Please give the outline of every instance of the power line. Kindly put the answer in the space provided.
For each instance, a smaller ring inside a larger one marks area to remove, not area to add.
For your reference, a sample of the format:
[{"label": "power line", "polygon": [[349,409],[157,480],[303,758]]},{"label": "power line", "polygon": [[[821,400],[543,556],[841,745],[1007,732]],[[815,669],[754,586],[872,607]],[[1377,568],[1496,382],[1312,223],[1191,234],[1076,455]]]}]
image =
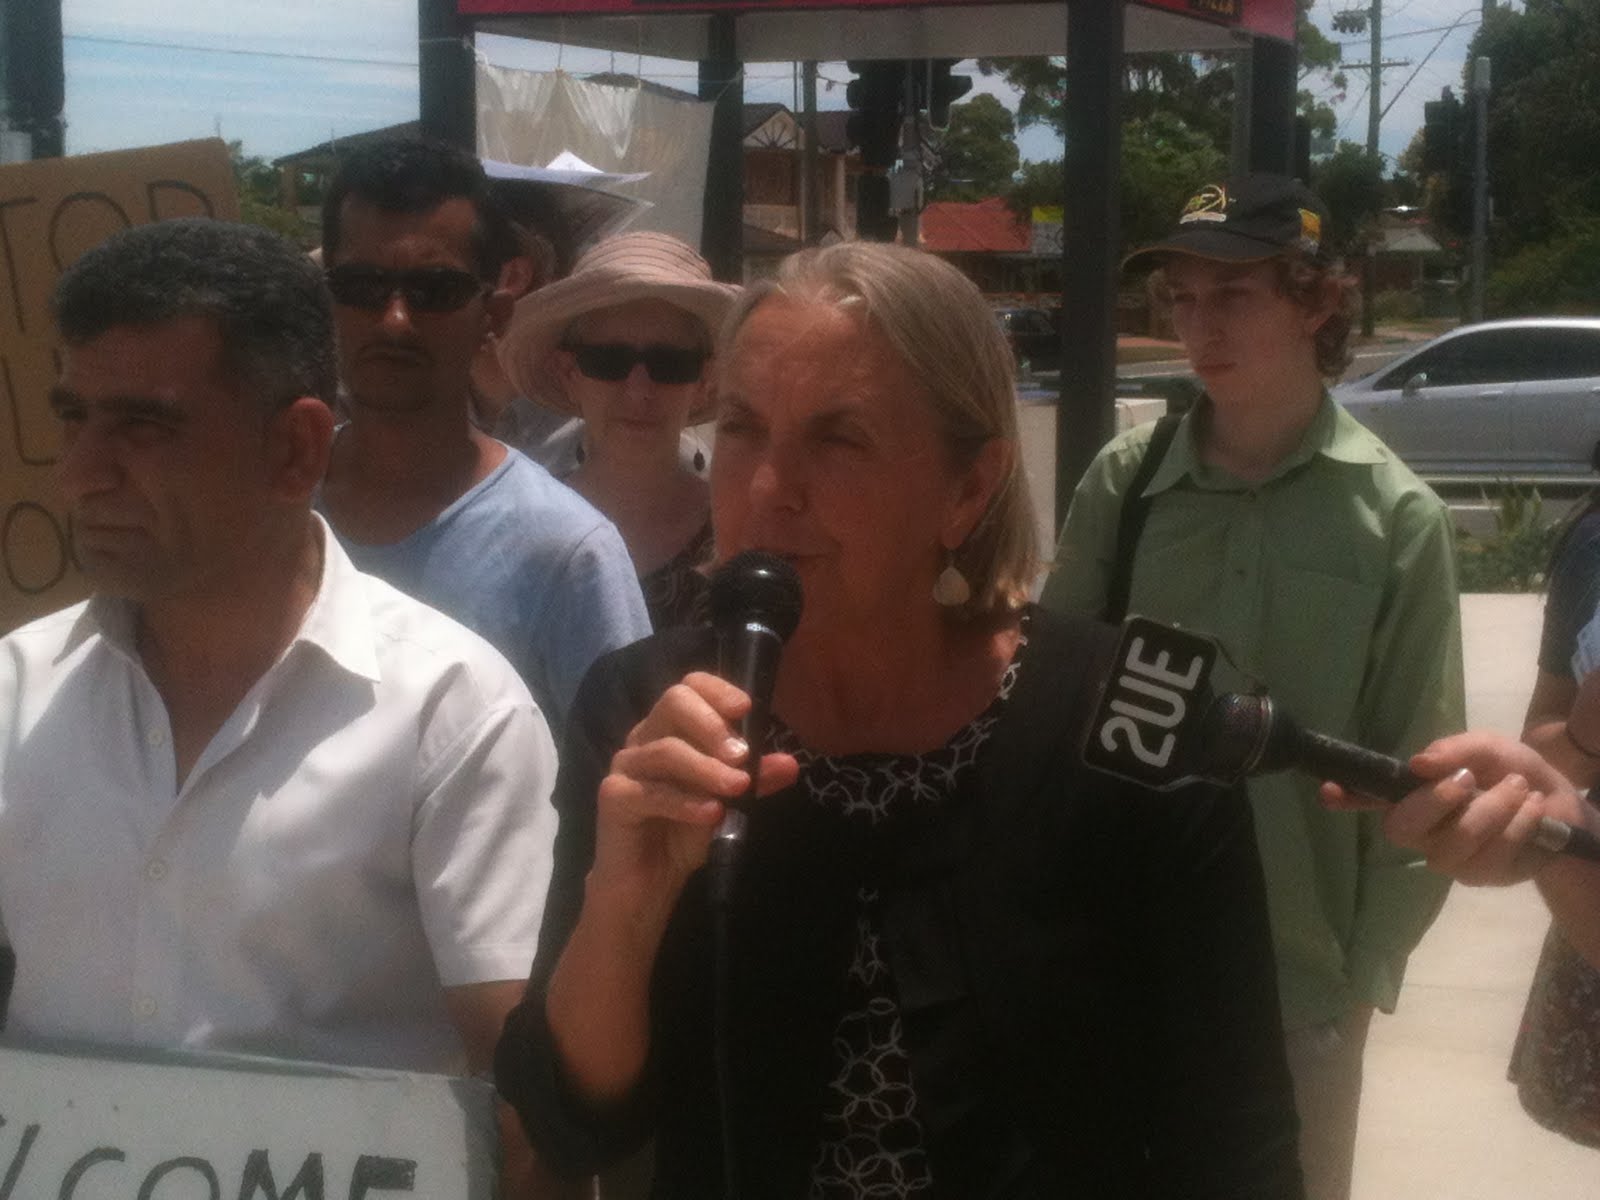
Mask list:
[{"label": "power line", "polygon": [[1383,111],[1382,115],[1386,115],[1389,110],[1413,81],[1443,44],[1448,37],[1450,32],[1462,24],[1468,14],[1464,14],[1462,18],[1458,18],[1457,22],[1443,31],[1439,39],[1424,57],[1412,73],[1390,99]]},{"label": "power line", "polygon": [[192,45],[175,43],[117,38],[99,35],[65,34],[63,40],[118,46],[280,59],[289,59],[353,65],[365,65],[415,68],[418,64],[416,59],[372,59],[293,52]]},{"label": "power line", "polygon": [[[1423,28],[1396,33],[1384,32],[1385,42],[1435,33],[1446,32],[1465,27],[1481,22],[1481,15],[1468,12],[1451,25]],[[1366,38],[1336,42],[1339,47],[1354,46],[1366,47],[1370,44]]]}]

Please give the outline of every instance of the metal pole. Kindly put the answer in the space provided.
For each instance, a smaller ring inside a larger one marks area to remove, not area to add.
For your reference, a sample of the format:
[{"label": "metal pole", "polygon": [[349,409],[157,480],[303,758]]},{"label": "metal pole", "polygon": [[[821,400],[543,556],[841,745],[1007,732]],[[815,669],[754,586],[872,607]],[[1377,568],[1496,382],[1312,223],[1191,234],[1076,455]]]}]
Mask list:
[{"label": "metal pole", "polygon": [[817,141],[817,62],[808,61],[802,64],[802,127],[800,232],[802,241],[808,245],[817,245],[821,235],[821,199],[820,148]]},{"label": "metal pole", "polygon": [[1247,173],[1251,168],[1251,138],[1253,103],[1253,77],[1254,51],[1252,43],[1241,48],[1234,54],[1234,92],[1230,147],[1230,172],[1236,175]]},{"label": "metal pole", "polygon": [[1068,30],[1066,74],[1065,184],[1062,250],[1063,360],[1057,416],[1055,515],[1057,529],[1063,523],[1072,493],[1093,457],[1114,431],[1116,364],[1116,307],[1121,237],[1119,207],[1125,0],[1071,0],[1065,5]]},{"label": "metal pole", "polygon": [[1250,50],[1251,66],[1250,77],[1248,156],[1249,170],[1285,174],[1292,174],[1294,160],[1298,62],[1297,49],[1294,43],[1266,37],[1254,37]]},{"label": "metal pole", "polygon": [[476,153],[475,63],[471,45],[471,26],[457,14],[455,0],[418,0],[419,63],[418,68],[420,128],[424,134]]},{"label": "metal pole", "polygon": [[707,58],[699,64],[699,98],[714,102],[703,211],[702,251],[718,280],[736,283],[743,282],[743,78],[737,50],[735,15],[719,11],[709,16]]},{"label": "metal pole", "polygon": [[61,0],[0,0],[0,93],[3,97],[3,126],[0,130],[0,162],[58,157],[64,153],[64,67]]},{"label": "metal pole", "polygon": [[1469,320],[1475,323],[1484,319],[1484,291],[1487,266],[1487,226],[1489,202],[1487,167],[1488,100],[1490,87],[1490,58],[1481,55],[1474,60],[1471,78],[1471,90],[1475,114],[1474,184],[1471,284]]},{"label": "metal pole", "polygon": [[[910,59],[904,62],[905,72],[903,88],[900,173],[915,172],[920,179],[921,159],[920,121],[917,106],[917,93],[914,72],[925,67],[925,60]],[[919,245],[919,214],[914,203],[899,212],[899,228],[901,244],[912,247]]]}]

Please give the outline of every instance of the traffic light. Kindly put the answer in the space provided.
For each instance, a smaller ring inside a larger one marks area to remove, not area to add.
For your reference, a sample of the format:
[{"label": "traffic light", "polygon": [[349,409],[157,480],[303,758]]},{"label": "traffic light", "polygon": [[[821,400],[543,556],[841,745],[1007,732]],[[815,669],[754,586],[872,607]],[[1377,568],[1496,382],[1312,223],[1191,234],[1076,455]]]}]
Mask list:
[{"label": "traffic light", "polygon": [[1449,87],[1442,89],[1441,99],[1424,103],[1423,170],[1429,173],[1440,173],[1454,171],[1461,155],[1464,122],[1461,105]]},{"label": "traffic light", "polygon": [[898,156],[907,64],[902,60],[874,60],[870,61],[852,61],[846,64],[858,76],[847,84],[846,99],[852,111],[846,123],[846,134],[850,144],[860,148],[863,166],[883,168],[892,165]]},{"label": "traffic light", "polygon": [[969,76],[952,74],[952,69],[959,60],[953,59],[936,59],[928,62],[926,94],[922,102],[928,113],[928,123],[933,128],[942,130],[950,126],[950,106],[973,88],[973,80]]}]

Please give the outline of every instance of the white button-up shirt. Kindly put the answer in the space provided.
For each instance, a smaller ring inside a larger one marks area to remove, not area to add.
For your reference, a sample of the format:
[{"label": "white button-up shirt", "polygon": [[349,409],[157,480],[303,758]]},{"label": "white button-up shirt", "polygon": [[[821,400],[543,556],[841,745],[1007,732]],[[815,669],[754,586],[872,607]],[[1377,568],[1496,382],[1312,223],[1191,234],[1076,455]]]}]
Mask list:
[{"label": "white button-up shirt", "polygon": [[465,1054],[444,1006],[444,987],[524,978],[531,963],[551,868],[555,755],[548,727],[515,671],[477,635],[353,567],[324,527],[325,564],[320,589],[293,643],[241,701],[178,788],[167,713],[134,648],[131,608],[102,597],[41,619],[0,640],[0,935],[18,958],[7,1033],[215,1049],[414,1070],[459,1071]]}]

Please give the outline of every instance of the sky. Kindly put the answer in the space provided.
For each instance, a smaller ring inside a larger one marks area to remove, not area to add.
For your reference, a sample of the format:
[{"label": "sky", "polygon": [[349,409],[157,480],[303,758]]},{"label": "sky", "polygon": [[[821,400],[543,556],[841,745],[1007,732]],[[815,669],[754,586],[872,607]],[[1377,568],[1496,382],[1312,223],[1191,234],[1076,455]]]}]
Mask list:
[{"label": "sky", "polygon": [[[85,153],[217,135],[243,141],[246,153],[271,158],[341,136],[416,118],[416,0],[214,0],[208,4],[150,0],[64,0],[68,153]],[[1386,0],[1384,59],[1411,63],[1383,72],[1384,100],[1393,104],[1383,122],[1380,149],[1389,156],[1401,153],[1421,124],[1423,101],[1436,98],[1444,85],[1459,88],[1464,57],[1482,0]],[[492,62],[531,69],[621,70],[693,91],[695,64],[485,36],[478,51]],[[1351,71],[1346,92],[1337,95],[1324,80],[1309,85],[1336,107],[1342,138],[1365,141],[1367,116],[1366,72]],[[746,101],[796,104],[795,76],[789,64],[758,64],[747,69]],[[844,82],[850,77],[842,62],[822,66],[819,105],[844,108]],[[1060,157],[1060,142],[1051,132],[1039,129],[1022,132],[1018,143],[1028,160]],[[1357,6],[1362,0],[1319,0],[1312,19],[1328,32],[1336,10]],[[1346,61],[1367,61],[1366,37],[1330,34],[1343,44]],[[999,80],[978,78],[975,90],[991,92],[1014,110],[1016,98]]]}]

